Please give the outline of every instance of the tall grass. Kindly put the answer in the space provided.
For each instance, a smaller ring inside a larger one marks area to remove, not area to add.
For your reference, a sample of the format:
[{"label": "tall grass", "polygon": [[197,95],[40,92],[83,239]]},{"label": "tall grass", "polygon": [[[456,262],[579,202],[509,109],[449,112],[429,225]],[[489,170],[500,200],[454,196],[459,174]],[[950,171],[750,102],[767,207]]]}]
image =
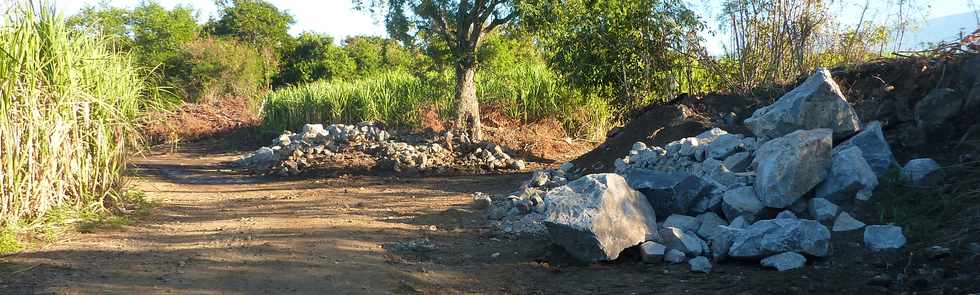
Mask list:
[{"label": "tall grass", "polygon": [[118,200],[124,183],[123,171],[126,161],[127,148],[136,142],[137,137],[133,127],[141,112],[143,81],[130,59],[106,49],[107,42],[92,34],[84,34],[71,30],[49,5],[22,1],[6,12],[4,22],[0,27],[0,223],[5,224],[39,216],[51,208],[63,206],[87,207],[100,209]]},{"label": "tall grass", "polygon": [[392,71],[352,81],[318,81],[296,86],[292,86],[269,93],[263,104],[264,129],[271,132],[280,132],[284,130],[295,130],[307,123],[354,123],[371,120],[384,122],[395,127],[408,127],[416,125],[419,121],[420,106],[424,102],[431,101],[438,93],[434,87],[409,73],[400,71]]}]

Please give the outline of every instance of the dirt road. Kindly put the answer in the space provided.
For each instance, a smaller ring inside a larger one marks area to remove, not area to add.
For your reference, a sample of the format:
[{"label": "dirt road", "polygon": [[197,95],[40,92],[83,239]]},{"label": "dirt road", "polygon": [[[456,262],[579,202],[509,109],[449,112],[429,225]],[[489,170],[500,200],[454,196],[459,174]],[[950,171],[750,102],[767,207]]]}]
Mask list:
[{"label": "dirt road", "polygon": [[[470,193],[477,191],[500,194],[513,190],[526,175],[408,178],[354,176],[337,178],[284,180],[255,178],[223,172],[218,165],[236,154],[214,154],[188,149],[181,153],[152,156],[138,161],[138,186],[158,205],[151,215],[130,226],[74,235],[66,242],[3,258],[0,268],[0,294],[456,294],[667,294],[866,293],[890,293],[889,289],[866,284],[870,277],[902,266],[875,264],[872,260],[844,255],[816,262],[804,270],[780,273],[750,264],[719,264],[710,275],[689,273],[687,265],[653,265],[640,263],[628,252],[621,261],[586,266],[557,263],[560,253],[543,238],[512,239],[487,229],[482,212],[469,209]],[[420,239],[428,239],[432,247],[396,247]],[[845,252],[852,244],[841,238],[836,252]]]}]

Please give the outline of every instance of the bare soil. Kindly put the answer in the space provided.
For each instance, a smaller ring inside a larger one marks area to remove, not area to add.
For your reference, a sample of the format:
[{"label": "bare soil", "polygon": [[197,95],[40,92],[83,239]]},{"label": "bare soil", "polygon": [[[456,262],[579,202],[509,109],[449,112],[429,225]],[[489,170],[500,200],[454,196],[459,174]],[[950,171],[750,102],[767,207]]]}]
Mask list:
[{"label": "bare soil", "polygon": [[[712,274],[689,273],[687,265],[643,264],[633,251],[627,251],[618,261],[588,265],[574,264],[544,237],[515,237],[498,234],[487,228],[483,212],[469,208],[472,191],[503,194],[517,187],[527,174],[414,178],[367,176],[341,176],[330,178],[276,179],[234,174],[219,164],[238,155],[234,152],[215,153],[215,146],[199,145],[184,148],[177,154],[157,154],[137,161],[138,185],[157,205],[152,214],[127,227],[75,234],[66,241],[2,258],[0,265],[0,294],[519,294],[891,294],[910,287],[919,271],[942,274],[941,280],[916,281],[920,289],[940,292],[958,285],[955,294],[978,287],[974,274],[963,272],[979,261],[966,259],[927,260],[925,265],[905,254],[873,255],[859,247],[860,234],[835,235],[832,257],[816,260],[803,269],[780,273],[748,262],[716,264]],[[394,244],[429,238],[435,249],[395,250]],[[885,273],[895,279],[884,287],[868,284],[872,277]]]}]

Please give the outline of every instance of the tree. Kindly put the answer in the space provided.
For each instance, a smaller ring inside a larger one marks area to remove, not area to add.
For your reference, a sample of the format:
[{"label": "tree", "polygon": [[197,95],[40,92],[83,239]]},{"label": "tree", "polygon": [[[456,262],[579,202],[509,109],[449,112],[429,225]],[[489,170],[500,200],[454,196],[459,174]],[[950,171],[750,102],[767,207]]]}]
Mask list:
[{"label": "tree", "polygon": [[344,49],[334,44],[332,37],[315,33],[304,32],[296,40],[296,45],[284,53],[282,59],[283,64],[282,69],[275,79],[275,85],[287,85],[303,83],[324,79],[349,78],[353,76],[357,68],[355,60],[351,58]]},{"label": "tree", "polygon": [[456,78],[455,100],[456,104],[456,112],[455,129],[473,140],[482,140],[479,105],[476,95],[475,77],[478,64],[477,54],[485,35],[493,30],[514,20],[516,16],[514,5],[515,0],[352,0],[357,8],[387,8],[385,22],[390,35],[394,38],[407,42],[409,32],[416,30],[420,32],[430,32],[438,37],[450,47]]},{"label": "tree", "polygon": [[142,64],[152,67],[163,65],[165,72],[168,61],[180,55],[184,45],[195,39],[199,31],[199,26],[196,21],[195,12],[192,7],[178,6],[171,10],[167,10],[156,2],[150,1],[142,3],[133,10],[130,22],[135,46]]},{"label": "tree", "polygon": [[86,6],[78,13],[67,18],[67,24],[76,29],[89,31],[109,38],[111,46],[114,50],[121,51],[126,51],[131,49],[133,45],[133,41],[128,34],[131,22],[130,10],[115,7],[111,7],[106,3],[102,3],[97,6]]},{"label": "tree", "polygon": [[220,12],[220,19],[208,23],[208,30],[218,36],[233,36],[244,43],[261,48],[270,48],[281,49],[288,46],[291,38],[288,33],[289,28],[295,21],[293,16],[269,3],[262,0],[218,0],[217,5]]},{"label": "tree", "polygon": [[686,52],[698,48],[696,33],[702,26],[696,15],[679,0],[526,0],[520,7],[524,27],[536,33],[549,56],[549,63],[559,72],[564,73],[572,85],[593,92],[611,92],[619,105],[629,108],[645,104],[649,98],[662,98],[676,95],[683,81],[683,70],[692,66],[691,58],[686,57]]},{"label": "tree", "polygon": [[412,55],[396,42],[390,39],[380,37],[362,36],[354,36],[347,38],[344,42],[344,48],[348,55],[353,59],[357,66],[358,75],[362,76],[388,69],[403,68],[409,67],[412,61]]}]

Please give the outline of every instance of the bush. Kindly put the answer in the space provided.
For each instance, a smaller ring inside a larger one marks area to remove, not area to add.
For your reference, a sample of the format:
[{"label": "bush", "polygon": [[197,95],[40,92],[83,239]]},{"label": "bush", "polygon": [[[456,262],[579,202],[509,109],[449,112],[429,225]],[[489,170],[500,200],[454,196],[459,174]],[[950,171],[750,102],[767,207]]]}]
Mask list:
[{"label": "bush", "polygon": [[94,207],[101,209],[117,202],[124,184],[127,150],[139,142],[134,127],[146,102],[140,95],[144,88],[142,77],[128,56],[114,53],[107,49],[108,40],[74,31],[49,7],[36,8],[26,1],[7,11],[0,33],[0,46],[6,54],[0,55],[0,166],[0,224],[11,224],[20,219],[38,217],[50,208],[63,205]]},{"label": "bush", "polygon": [[192,102],[205,102],[222,96],[245,97],[260,97],[260,92],[267,87],[264,84],[264,73],[267,66],[260,54],[256,51],[231,39],[213,38],[203,38],[191,42],[185,46],[181,55],[172,62],[174,70],[167,73],[168,84],[173,85],[178,95]]}]

